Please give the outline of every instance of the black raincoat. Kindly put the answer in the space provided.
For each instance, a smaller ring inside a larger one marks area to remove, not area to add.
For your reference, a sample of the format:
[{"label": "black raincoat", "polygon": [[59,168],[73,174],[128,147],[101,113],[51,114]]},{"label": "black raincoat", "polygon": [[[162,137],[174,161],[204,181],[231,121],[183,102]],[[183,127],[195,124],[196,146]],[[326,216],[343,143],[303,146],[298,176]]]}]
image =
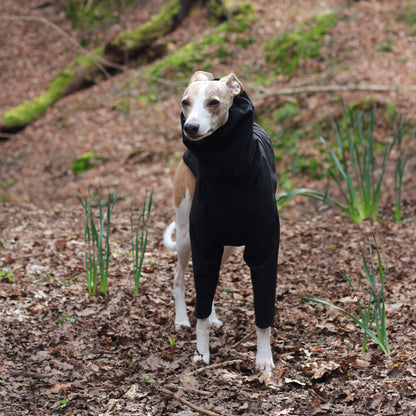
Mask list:
[{"label": "black raincoat", "polygon": [[[250,268],[253,287],[256,324],[259,328],[266,328],[271,326],[274,320],[277,267],[280,234],[278,213],[275,199],[276,183],[275,159],[271,142],[264,130],[254,122],[254,108],[246,92],[234,98],[227,123],[210,135],[198,141],[192,141],[183,134],[183,142],[188,149],[183,156],[184,161],[196,177],[196,185],[190,215],[190,233],[196,294],[195,316],[203,320],[210,315],[218,279],[224,246],[245,246],[244,259]],[[181,117],[182,127],[185,121],[182,113]]]}]

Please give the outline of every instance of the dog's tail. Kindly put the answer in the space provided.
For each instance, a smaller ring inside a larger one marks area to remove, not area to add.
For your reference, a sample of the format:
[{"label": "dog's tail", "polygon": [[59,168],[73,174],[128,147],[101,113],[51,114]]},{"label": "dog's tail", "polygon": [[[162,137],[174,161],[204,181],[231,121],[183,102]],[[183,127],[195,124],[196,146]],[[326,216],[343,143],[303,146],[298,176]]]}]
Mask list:
[{"label": "dog's tail", "polygon": [[176,222],[174,220],[167,228],[164,233],[164,237],[163,239],[165,247],[169,249],[176,249],[176,241],[174,241],[172,240],[172,236],[176,226]]}]

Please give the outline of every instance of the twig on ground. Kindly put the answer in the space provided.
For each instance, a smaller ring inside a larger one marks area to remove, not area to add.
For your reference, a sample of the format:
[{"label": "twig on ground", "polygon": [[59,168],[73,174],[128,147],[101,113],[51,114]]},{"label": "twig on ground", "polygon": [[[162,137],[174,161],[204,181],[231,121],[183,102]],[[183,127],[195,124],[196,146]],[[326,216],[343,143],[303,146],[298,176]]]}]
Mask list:
[{"label": "twig on ground", "polygon": [[244,337],[233,345],[232,344],[231,349],[233,349],[240,345],[240,344],[244,342],[250,338],[252,337],[252,336],[255,332],[255,330],[252,330]]},{"label": "twig on ground", "polygon": [[236,363],[238,363],[242,361],[241,359],[237,359],[235,360],[231,360],[214,364],[206,366],[204,366],[195,370],[194,370],[187,374],[189,375],[193,375],[201,373],[207,370],[223,367]]},{"label": "twig on ground", "polygon": [[173,391],[175,391],[182,390],[182,391],[196,394],[205,396],[209,396],[210,394],[209,392],[202,390],[195,389],[187,387],[175,385],[176,384],[166,384],[165,387],[170,390]]},{"label": "twig on ground", "polygon": [[193,404],[187,400],[182,398],[178,396],[172,392],[164,388],[160,387],[156,387],[157,390],[167,396],[174,399],[187,406],[193,410],[202,414],[204,414],[210,416],[221,416],[218,414],[210,411],[199,407]]}]

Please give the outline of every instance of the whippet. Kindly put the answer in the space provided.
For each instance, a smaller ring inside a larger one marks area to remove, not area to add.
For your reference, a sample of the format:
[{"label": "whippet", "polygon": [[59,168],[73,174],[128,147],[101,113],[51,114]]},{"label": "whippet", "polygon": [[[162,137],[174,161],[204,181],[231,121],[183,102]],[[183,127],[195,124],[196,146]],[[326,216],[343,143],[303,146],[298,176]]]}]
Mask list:
[{"label": "whippet", "polygon": [[[209,331],[211,325],[221,326],[222,322],[217,318],[213,302],[221,263],[227,259],[235,246],[245,246],[244,258],[250,269],[253,285],[257,340],[256,368],[271,371],[274,367],[270,340],[274,314],[278,254],[280,233],[279,220],[275,198],[276,182],[274,153],[269,137],[254,121],[254,108],[238,78],[232,73],[215,81],[213,74],[197,71],[192,77],[183,95],[181,119],[183,142],[188,149],[184,154],[175,173],[173,190],[176,219],[165,231],[164,242],[167,248],[177,248],[178,262],[174,277],[175,317],[175,327],[190,326],[185,300],[185,272],[192,252],[196,296],[195,313],[197,320],[196,332],[197,342],[194,360],[209,363]],[[176,243],[171,240],[176,225]]]}]

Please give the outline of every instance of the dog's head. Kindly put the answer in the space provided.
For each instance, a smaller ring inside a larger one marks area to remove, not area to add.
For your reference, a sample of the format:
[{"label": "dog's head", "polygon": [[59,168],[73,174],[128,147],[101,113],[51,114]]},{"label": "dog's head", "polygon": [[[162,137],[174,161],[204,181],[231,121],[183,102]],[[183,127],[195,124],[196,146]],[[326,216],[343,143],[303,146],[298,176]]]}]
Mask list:
[{"label": "dog's head", "polygon": [[212,73],[197,71],[192,77],[189,84],[184,93],[182,100],[182,109],[185,119],[183,127],[184,134],[190,139],[196,141],[208,136],[227,122],[229,114],[229,110],[232,105],[235,96],[241,94],[245,89],[234,73],[231,73],[215,82]]}]

